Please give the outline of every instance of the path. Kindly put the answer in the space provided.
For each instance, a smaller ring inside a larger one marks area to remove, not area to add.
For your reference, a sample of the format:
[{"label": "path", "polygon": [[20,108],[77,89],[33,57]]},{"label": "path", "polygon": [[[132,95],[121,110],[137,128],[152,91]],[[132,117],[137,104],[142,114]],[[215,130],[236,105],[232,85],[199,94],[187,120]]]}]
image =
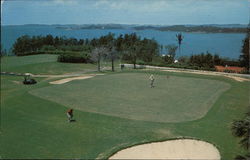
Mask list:
[{"label": "path", "polygon": [[[145,70],[158,70],[170,72],[176,72],[187,73],[198,74],[207,75],[222,76],[227,77],[233,79],[237,81],[243,82],[244,81],[250,81],[250,74],[243,74],[231,73],[219,72],[211,71],[197,70],[187,69],[179,68],[161,67],[145,65],[136,65],[136,67],[141,68]],[[124,64],[126,68],[127,67],[133,67],[133,64]]]}]

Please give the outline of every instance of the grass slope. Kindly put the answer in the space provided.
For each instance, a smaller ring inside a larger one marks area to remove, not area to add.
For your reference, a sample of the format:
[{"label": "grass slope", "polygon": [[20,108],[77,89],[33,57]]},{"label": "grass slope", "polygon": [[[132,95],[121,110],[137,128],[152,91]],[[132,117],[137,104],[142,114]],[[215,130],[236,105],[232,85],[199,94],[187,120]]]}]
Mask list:
[{"label": "grass slope", "polygon": [[54,55],[44,54],[42,55],[37,55],[18,57],[15,56],[11,57],[3,57],[1,60],[1,71],[10,72],[26,73],[39,74],[62,74],[74,72],[82,72],[90,70],[95,70],[96,66],[93,64],[82,64],[62,63],[58,63],[57,60],[57,56],[59,55]]}]

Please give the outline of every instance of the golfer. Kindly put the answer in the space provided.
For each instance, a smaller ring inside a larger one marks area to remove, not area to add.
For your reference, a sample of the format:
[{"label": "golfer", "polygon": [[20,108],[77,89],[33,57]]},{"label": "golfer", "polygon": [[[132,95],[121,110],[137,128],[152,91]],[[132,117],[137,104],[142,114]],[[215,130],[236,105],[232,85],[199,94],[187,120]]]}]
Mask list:
[{"label": "golfer", "polygon": [[149,79],[151,83],[150,82],[150,87],[153,88],[155,86],[153,85],[154,83],[155,78],[154,77],[152,73],[149,78]]},{"label": "golfer", "polygon": [[73,109],[69,109],[67,112],[68,121],[71,122],[73,117]]}]

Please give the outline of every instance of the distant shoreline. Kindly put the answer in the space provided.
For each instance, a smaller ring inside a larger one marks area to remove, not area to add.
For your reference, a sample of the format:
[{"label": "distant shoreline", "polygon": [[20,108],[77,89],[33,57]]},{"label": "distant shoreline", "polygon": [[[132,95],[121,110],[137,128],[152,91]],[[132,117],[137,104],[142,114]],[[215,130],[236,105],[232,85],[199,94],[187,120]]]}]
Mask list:
[{"label": "distant shoreline", "polygon": [[[134,33],[138,34],[142,38],[147,38],[151,39],[154,38],[160,45],[177,44],[176,39],[176,34],[180,31],[162,31],[148,28],[144,30],[136,30],[133,28],[139,26],[126,25],[122,25],[123,29],[110,29],[106,28],[102,29],[83,29],[73,30],[69,27],[75,27],[79,28],[83,26],[77,25],[20,25],[18,26],[2,26],[2,41],[1,41],[3,48],[10,52],[11,52],[11,48],[18,37],[25,35],[31,36],[44,36],[50,34],[53,36],[73,38],[80,39],[86,39],[91,40],[91,39],[106,35],[109,33],[113,33],[117,36],[129,34]],[[183,55],[187,55],[196,54],[208,51],[212,53],[216,53],[223,57],[227,57],[231,59],[238,59],[242,45],[242,41],[247,33],[211,33],[201,32],[195,31],[197,32],[182,32],[186,38],[184,40],[183,51]],[[198,45],[202,39],[203,45]],[[58,29],[55,27],[63,27],[65,28]]]},{"label": "distant shoreline", "polygon": [[56,29],[69,30],[75,30],[96,29],[101,29],[99,30],[108,29],[123,29],[144,30],[149,30],[168,31],[180,32],[195,33],[246,33],[248,28],[248,24],[214,24],[194,25],[146,25],[126,24],[82,24],[84,25],[71,24],[67,25],[55,24],[48,25],[44,24],[27,24],[23,25],[2,25],[2,27],[15,26],[55,26]]}]

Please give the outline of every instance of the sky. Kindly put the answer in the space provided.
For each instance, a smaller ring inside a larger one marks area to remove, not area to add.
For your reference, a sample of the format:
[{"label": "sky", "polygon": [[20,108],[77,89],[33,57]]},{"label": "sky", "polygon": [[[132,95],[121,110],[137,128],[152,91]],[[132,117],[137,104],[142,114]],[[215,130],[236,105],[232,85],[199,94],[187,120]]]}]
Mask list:
[{"label": "sky", "polygon": [[165,25],[192,24],[249,24],[250,0],[5,0],[1,5],[2,9],[1,20],[2,25],[40,24],[105,24],[109,23],[124,24],[142,24]]}]

